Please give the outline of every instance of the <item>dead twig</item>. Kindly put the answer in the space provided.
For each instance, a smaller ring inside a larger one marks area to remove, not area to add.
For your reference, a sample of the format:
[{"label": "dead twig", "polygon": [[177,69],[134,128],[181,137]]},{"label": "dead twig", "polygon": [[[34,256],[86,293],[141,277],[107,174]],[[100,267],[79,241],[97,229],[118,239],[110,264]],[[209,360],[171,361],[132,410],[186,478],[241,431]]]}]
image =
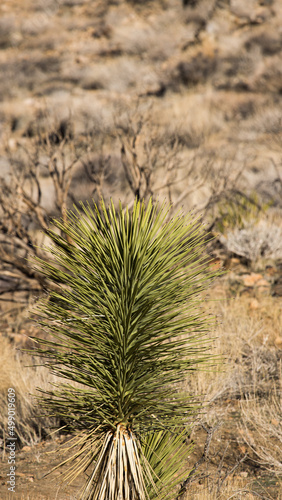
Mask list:
[{"label": "dead twig", "polygon": [[209,460],[209,454],[211,442],[214,434],[217,431],[221,424],[219,423],[212,427],[208,427],[201,423],[202,428],[204,429],[207,434],[203,452],[200,458],[194,465],[184,482],[182,483],[179,494],[176,500],[182,500],[184,496],[187,491],[189,485],[194,477],[196,472],[202,464]]}]

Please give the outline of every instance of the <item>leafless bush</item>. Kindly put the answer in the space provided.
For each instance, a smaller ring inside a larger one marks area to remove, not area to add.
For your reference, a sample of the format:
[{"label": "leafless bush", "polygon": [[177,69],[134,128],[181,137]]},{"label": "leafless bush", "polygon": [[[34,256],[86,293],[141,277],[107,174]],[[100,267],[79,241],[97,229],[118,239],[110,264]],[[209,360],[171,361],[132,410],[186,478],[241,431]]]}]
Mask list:
[{"label": "leafless bush", "polygon": [[174,210],[193,192],[194,193],[204,185],[209,173],[209,163],[198,164],[194,155],[186,162],[181,155],[191,137],[181,135],[177,130],[171,131],[164,131],[157,125],[150,123],[150,114],[146,117],[128,118],[124,124],[117,124],[117,131],[121,147],[121,159],[126,178],[134,197],[147,200],[150,196],[154,198],[167,196]]},{"label": "leafless bush", "polygon": [[0,49],[4,49],[16,43],[17,38],[15,35],[15,18],[10,16],[3,16],[0,20]]},{"label": "leafless bush", "polygon": [[204,139],[200,127],[195,127],[179,123],[175,128],[168,125],[162,126],[154,120],[154,111],[151,107],[143,111],[137,108],[134,113],[121,112],[116,124],[116,129],[121,148],[121,159],[127,182],[134,196],[146,200],[151,195],[154,199],[167,197],[172,205],[172,209],[176,210],[182,205],[188,210],[193,210],[213,219],[213,208],[222,198],[227,199],[233,196],[245,165],[237,166],[233,159],[221,158],[215,155],[214,151],[198,149]]},{"label": "leafless bush", "polygon": [[[73,171],[77,158],[71,139],[70,131],[61,126],[57,129],[53,129],[49,133],[36,135],[27,149],[24,144],[19,144],[15,151],[7,147],[6,153],[10,163],[9,174],[1,178],[2,188],[0,194],[0,274],[0,295],[17,292],[38,293],[45,285],[45,279],[35,270],[31,261],[33,256],[45,258],[45,252],[40,248],[47,240],[52,215],[57,215],[65,219],[68,204]],[[12,301],[11,295],[7,300]]]}]

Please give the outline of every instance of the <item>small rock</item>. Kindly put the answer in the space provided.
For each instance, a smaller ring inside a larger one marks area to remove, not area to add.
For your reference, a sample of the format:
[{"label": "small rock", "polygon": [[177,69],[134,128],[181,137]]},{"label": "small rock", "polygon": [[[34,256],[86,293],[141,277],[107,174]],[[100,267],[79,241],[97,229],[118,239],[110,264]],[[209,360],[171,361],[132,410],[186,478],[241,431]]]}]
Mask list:
[{"label": "small rock", "polygon": [[282,336],[277,336],[274,341],[275,346],[280,349],[282,349]]},{"label": "small rock", "polygon": [[275,426],[276,427],[277,427],[281,424],[280,423],[277,419],[273,418],[271,421],[271,424]]},{"label": "small rock", "polygon": [[241,278],[243,281],[244,286],[249,287],[253,287],[258,281],[263,279],[263,276],[260,274],[255,273],[251,273],[251,274],[242,275]]},{"label": "small rock", "polygon": [[211,269],[211,270],[215,271],[221,268],[222,268],[223,264],[220,258],[216,258],[214,259],[209,262],[209,266]]},{"label": "small rock", "polygon": [[249,307],[252,310],[257,310],[259,306],[259,303],[257,299],[254,299],[250,302]]},{"label": "small rock", "polygon": [[22,451],[30,451],[31,450],[31,446],[26,445],[22,447],[21,450]]},{"label": "small rock", "polygon": [[241,473],[240,471],[240,476],[243,478],[247,478],[248,476],[248,472],[246,471],[242,471]]}]

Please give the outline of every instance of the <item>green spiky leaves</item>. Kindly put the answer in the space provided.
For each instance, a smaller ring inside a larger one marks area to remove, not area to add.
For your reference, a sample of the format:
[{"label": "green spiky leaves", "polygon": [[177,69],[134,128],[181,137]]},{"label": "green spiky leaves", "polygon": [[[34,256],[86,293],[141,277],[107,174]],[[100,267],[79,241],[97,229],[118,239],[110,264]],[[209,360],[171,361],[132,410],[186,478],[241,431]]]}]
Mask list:
[{"label": "green spiky leaves", "polygon": [[54,264],[39,262],[42,271],[51,282],[60,283],[59,292],[51,291],[49,297],[41,306],[42,324],[52,334],[52,340],[42,341],[38,351],[52,371],[70,381],[44,396],[42,404],[66,422],[70,429],[85,431],[98,428],[100,433],[115,433],[121,428],[141,436],[168,428],[184,428],[196,405],[195,399],[179,390],[180,386],[189,372],[208,359],[208,322],[198,310],[199,293],[206,288],[213,275],[208,266],[203,250],[205,234],[199,223],[181,214],[169,219],[169,207],[154,205],[151,200],[147,205],[136,201],[132,210],[115,209],[112,203],[108,208],[101,202],[100,206],[82,205],[83,217],[78,209],[68,213],[68,223],[56,220],[55,224],[65,236],[61,236],[55,231],[50,234],[55,245],[50,249]]}]

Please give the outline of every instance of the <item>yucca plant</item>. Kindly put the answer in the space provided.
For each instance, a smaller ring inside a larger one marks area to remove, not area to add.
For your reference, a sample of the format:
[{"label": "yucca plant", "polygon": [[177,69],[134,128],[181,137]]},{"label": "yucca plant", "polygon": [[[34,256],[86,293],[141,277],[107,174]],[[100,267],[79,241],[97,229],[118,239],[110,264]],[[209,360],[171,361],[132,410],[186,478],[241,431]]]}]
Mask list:
[{"label": "yucca plant", "polygon": [[52,372],[70,381],[57,386],[52,390],[41,395],[41,404],[49,413],[62,419],[69,430],[77,432],[75,444],[80,447],[70,459],[75,459],[66,476],[70,481],[86,470],[88,476],[80,498],[96,500],[138,500],[171,498],[175,484],[181,480],[185,459],[190,451],[185,442],[185,435],[192,416],[200,408],[195,396],[186,393],[180,388],[191,370],[197,370],[200,364],[209,360],[209,321],[199,309],[199,293],[206,288],[214,275],[209,266],[203,249],[206,236],[200,223],[180,213],[170,219],[170,207],[156,205],[150,200],[147,205],[137,200],[132,210],[114,207],[113,202],[107,208],[102,200],[100,205],[85,205],[68,212],[67,221],[54,221],[62,237],[55,228],[50,234],[54,244],[50,249],[53,263],[38,261],[39,266],[51,284],[59,284],[57,291],[51,285],[49,296],[39,305],[40,322],[51,334],[51,340],[35,340],[39,345],[37,353]]}]

